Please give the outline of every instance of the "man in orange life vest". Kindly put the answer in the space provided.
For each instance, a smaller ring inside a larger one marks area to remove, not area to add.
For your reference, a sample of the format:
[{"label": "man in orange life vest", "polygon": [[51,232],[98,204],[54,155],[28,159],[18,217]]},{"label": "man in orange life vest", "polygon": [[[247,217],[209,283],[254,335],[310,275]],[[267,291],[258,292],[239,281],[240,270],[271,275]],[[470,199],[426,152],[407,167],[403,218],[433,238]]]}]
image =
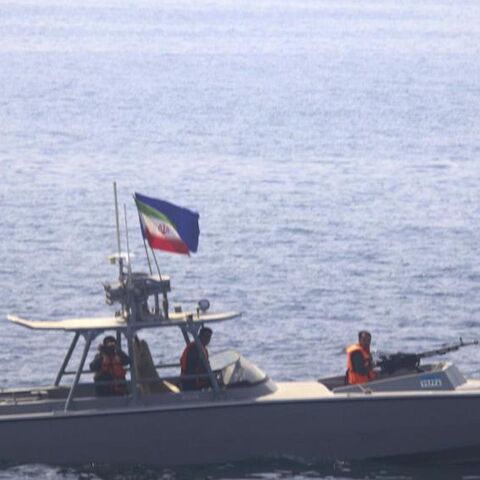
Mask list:
[{"label": "man in orange life vest", "polygon": [[367,331],[360,331],[358,335],[359,342],[347,348],[347,363],[346,384],[362,384],[374,379],[376,376],[373,370],[373,364],[370,352],[371,334]]},{"label": "man in orange life vest", "polygon": [[[94,377],[96,394],[100,396],[111,395],[125,395],[128,391],[125,383],[126,373],[124,366],[130,364],[130,359],[117,345],[116,339],[112,336],[106,336],[102,344],[98,346],[99,351],[96,355],[94,359],[90,364],[90,370],[96,372]],[[114,382],[110,384],[102,384],[99,382]]]},{"label": "man in orange life vest", "polygon": [[[206,374],[207,372],[197,347],[196,343],[192,341],[185,348],[180,359],[181,375],[193,375]],[[182,379],[182,390],[197,390],[210,387],[210,382],[208,378],[196,378],[191,379]],[[208,362],[208,351],[206,347],[210,342],[212,334],[212,330],[206,327],[200,328],[199,339],[206,359]]]}]

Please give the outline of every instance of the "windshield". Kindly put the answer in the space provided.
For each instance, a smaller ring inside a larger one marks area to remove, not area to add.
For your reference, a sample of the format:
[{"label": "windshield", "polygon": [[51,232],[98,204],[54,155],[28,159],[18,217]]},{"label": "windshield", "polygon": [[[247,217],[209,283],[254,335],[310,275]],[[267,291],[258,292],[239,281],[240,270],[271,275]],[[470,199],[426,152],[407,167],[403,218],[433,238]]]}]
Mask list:
[{"label": "windshield", "polygon": [[224,386],[243,385],[251,385],[262,381],[266,378],[266,374],[251,362],[236,352],[232,351],[227,351],[211,356],[210,363],[213,370],[221,373],[221,379]]}]

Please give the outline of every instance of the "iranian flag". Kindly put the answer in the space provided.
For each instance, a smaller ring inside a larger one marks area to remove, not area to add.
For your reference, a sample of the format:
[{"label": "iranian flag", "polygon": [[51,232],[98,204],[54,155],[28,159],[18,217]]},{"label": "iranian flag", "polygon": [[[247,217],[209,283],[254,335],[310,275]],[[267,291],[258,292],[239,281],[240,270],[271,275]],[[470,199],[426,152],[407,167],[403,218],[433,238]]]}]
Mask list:
[{"label": "iranian flag", "polygon": [[188,255],[192,252],[194,253],[198,250],[199,228],[199,214],[185,208],[177,206],[168,202],[135,193],[134,198],[138,210],[143,237],[149,242],[150,248]]}]

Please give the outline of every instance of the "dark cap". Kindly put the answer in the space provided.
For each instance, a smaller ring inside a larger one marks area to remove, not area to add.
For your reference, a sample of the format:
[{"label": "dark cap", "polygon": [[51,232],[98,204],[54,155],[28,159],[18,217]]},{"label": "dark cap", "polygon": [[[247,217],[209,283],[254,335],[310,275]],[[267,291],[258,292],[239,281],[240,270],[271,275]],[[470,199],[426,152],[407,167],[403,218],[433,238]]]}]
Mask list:
[{"label": "dark cap", "polygon": [[358,336],[359,342],[364,335],[365,335],[371,338],[372,336],[370,332],[366,330],[361,330],[360,332],[359,330]]},{"label": "dark cap", "polygon": [[103,345],[105,345],[105,346],[109,343],[113,342],[116,343],[116,338],[112,336],[106,336],[103,340]]},{"label": "dark cap", "polygon": [[199,336],[207,335],[211,336],[213,332],[212,329],[211,329],[207,327],[202,327],[199,332]]}]

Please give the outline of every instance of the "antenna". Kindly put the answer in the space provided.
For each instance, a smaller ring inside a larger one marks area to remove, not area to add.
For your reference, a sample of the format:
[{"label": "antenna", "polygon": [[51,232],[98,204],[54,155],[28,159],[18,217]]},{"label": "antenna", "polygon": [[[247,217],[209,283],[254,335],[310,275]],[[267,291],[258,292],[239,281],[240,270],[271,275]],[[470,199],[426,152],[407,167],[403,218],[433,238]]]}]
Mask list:
[{"label": "antenna", "polygon": [[120,278],[123,274],[123,261],[121,253],[121,246],[120,231],[119,216],[118,205],[117,186],[115,180],[113,183],[114,193],[115,212],[116,226],[117,240],[118,254],[119,266],[119,270]]},{"label": "antenna", "polygon": [[126,234],[127,253],[128,271],[129,276],[131,276],[132,271],[131,270],[131,260],[129,242],[129,237],[128,226],[127,217],[126,204],[124,204],[124,218]]}]

